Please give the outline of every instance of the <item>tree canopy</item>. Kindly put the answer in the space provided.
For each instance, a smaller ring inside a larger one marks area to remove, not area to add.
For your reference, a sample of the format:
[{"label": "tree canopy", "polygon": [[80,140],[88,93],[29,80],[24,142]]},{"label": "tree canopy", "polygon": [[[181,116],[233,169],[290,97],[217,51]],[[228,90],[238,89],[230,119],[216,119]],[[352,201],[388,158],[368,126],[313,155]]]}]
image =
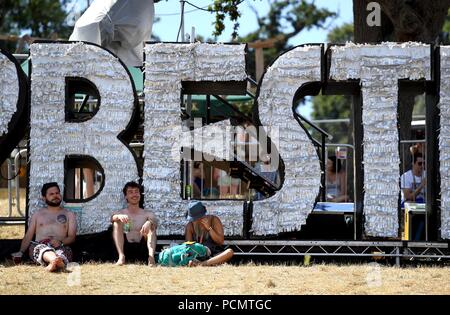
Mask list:
[{"label": "tree canopy", "polygon": [[[265,65],[269,64],[281,53],[292,47],[289,43],[289,40],[304,30],[308,30],[314,27],[325,28],[328,21],[336,16],[336,13],[316,6],[314,2],[305,0],[296,1],[288,0],[282,1],[268,0],[269,8],[269,12],[263,16],[259,14],[255,6],[251,6],[258,24],[258,29],[244,36],[237,36],[238,24],[234,24],[234,39],[240,42],[253,42],[259,40],[267,40],[271,39],[275,40],[272,48],[264,49],[264,53]],[[213,8],[209,9],[216,11],[216,18],[214,35],[218,36],[223,33],[224,27],[223,21],[228,15],[231,20],[237,23],[240,16],[239,5],[242,1],[230,0],[216,0]],[[255,76],[254,61],[254,56],[249,54],[249,63],[250,67],[249,72],[252,76]]]},{"label": "tree canopy", "polygon": [[73,28],[68,25],[66,19],[68,14],[67,9],[68,0],[62,0],[58,1],[50,0],[2,0],[0,3],[0,33],[5,34],[14,34],[19,35],[22,31],[29,30],[30,36],[37,37],[48,38],[55,34],[61,38],[67,38]]}]

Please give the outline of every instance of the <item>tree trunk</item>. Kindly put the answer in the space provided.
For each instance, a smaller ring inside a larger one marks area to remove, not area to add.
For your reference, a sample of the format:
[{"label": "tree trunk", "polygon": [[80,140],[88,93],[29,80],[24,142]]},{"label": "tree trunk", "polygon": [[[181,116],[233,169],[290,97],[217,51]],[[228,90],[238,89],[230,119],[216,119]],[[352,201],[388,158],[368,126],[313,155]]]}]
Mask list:
[{"label": "tree trunk", "polygon": [[378,0],[382,10],[389,18],[394,27],[394,35],[395,40],[400,42],[411,41],[419,41],[427,43],[434,43],[442,29],[450,4],[450,0],[435,0],[431,1],[415,0]]},{"label": "tree trunk", "polygon": [[432,43],[437,39],[442,28],[450,6],[450,0],[435,0],[431,1],[415,0],[381,0],[375,1],[381,5],[381,26],[375,26],[371,27],[366,23],[367,15],[372,12],[367,10],[367,4],[374,1],[368,0],[353,0],[355,42],[359,43],[370,42],[379,42],[388,40],[401,42],[408,41],[420,41],[428,43]]},{"label": "tree trunk", "polygon": [[371,12],[366,10],[368,3],[373,2],[372,0],[354,0],[353,3],[354,27],[354,41],[357,43],[377,43],[388,40],[388,38],[392,37],[393,27],[391,22],[387,15],[383,12],[381,12],[381,26],[369,26],[367,23],[367,15]]}]

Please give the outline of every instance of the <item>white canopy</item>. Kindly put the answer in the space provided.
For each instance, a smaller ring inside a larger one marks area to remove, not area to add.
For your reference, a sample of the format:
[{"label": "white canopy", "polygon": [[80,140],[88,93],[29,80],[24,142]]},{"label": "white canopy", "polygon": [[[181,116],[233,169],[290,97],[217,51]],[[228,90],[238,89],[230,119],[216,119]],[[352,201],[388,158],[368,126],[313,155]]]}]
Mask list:
[{"label": "white canopy", "polygon": [[75,41],[86,41],[98,44],[108,49],[114,53],[128,66],[142,66],[143,62],[143,42],[150,40],[154,16],[154,0],[94,0],[93,2],[85,12],[77,21],[72,34],[69,39]]}]

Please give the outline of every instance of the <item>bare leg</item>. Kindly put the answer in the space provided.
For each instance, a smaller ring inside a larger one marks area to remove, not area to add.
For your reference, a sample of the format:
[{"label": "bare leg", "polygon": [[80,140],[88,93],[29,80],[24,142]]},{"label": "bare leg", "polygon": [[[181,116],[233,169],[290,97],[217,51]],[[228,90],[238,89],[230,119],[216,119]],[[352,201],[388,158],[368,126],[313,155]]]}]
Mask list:
[{"label": "bare leg", "polygon": [[125,263],[124,244],[123,224],[118,222],[114,222],[113,225],[113,237],[114,241],[119,257],[116,263],[116,265],[124,265]]},{"label": "bare leg", "polygon": [[223,198],[227,196],[228,194],[229,196],[229,186],[220,186],[220,198]]},{"label": "bare leg", "polygon": [[223,252],[213,257],[206,261],[205,260],[205,265],[208,266],[212,266],[221,264],[225,263],[231,259],[233,257],[234,253],[232,249],[228,249]]},{"label": "bare leg", "polygon": [[57,256],[55,252],[51,251],[48,251],[43,254],[43,260],[48,263],[48,266],[46,268],[47,271],[53,272],[58,270],[59,269],[64,269],[65,265],[63,260],[62,258]]},{"label": "bare leg", "polygon": [[239,185],[231,185],[231,194],[233,195],[237,195],[239,191]]},{"label": "bare leg", "polygon": [[149,254],[148,263],[149,266],[154,266],[155,264],[155,254],[157,237],[156,234],[156,228],[153,226],[152,226],[150,231],[147,236],[147,245]]},{"label": "bare leg", "polygon": [[190,261],[188,266],[190,267],[197,266],[212,266],[219,265],[225,263],[231,259],[233,257],[234,253],[232,249],[228,249],[223,252],[213,257],[206,261],[202,262],[198,262]]}]

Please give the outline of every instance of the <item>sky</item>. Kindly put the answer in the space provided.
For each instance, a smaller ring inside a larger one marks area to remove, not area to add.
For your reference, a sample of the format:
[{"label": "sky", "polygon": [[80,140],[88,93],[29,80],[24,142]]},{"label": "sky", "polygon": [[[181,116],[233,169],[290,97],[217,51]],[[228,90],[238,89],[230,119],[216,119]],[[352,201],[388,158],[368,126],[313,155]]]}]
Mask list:
[{"label": "sky", "polygon": [[[290,40],[289,44],[296,45],[311,43],[325,43],[328,32],[333,28],[341,25],[345,23],[353,23],[353,9],[352,0],[309,0],[309,2],[314,2],[318,8],[326,8],[331,11],[337,13],[337,18],[327,20],[327,29],[311,28],[313,29],[303,31]],[[180,21],[181,5],[179,0],[160,0],[155,6],[155,16],[160,20],[153,25],[153,34],[159,37],[161,41],[173,42],[177,41],[177,35],[180,25]],[[209,12],[203,11],[195,8],[189,4],[185,2],[185,13],[184,17],[185,27],[185,33],[191,34],[193,26],[195,29],[195,33],[206,39],[212,38],[213,26],[215,15]],[[239,6],[241,16],[239,20],[240,26],[238,31],[239,35],[243,36],[258,29],[255,13],[252,11],[251,6],[255,8],[260,16],[264,16],[269,10],[268,0],[244,0]],[[219,42],[230,42],[233,28],[233,23],[227,18],[225,22],[225,29],[222,35],[216,39]],[[299,109],[300,113],[309,118],[311,117],[312,107],[310,99],[308,99]],[[206,9],[215,0],[188,0],[198,7]],[[88,2],[92,2],[92,0],[76,1],[74,4],[78,9],[86,7]],[[181,34],[178,39],[181,41]]]},{"label": "sky", "polygon": [[[328,29],[311,28],[313,29],[303,31],[289,41],[290,45],[297,45],[309,43],[325,43],[328,31],[337,26],[347,23],[353,23],[353,9],[352,0],[315,0],[316,7],[325,8],[338,14],[334,20],[327,21]],[[162,0],[155,4],[155,16],[161,20],[153,25],[153,33],[159,37],[162,41],[176,41],[178,31],[180,24],[180,16],[181,8],[180,1],[176,0]],[[185,33],[191,34],[192,27],[195,27],[195,33],[200,35],[204,38],[212,38],[213,24],[215,18],[214,14],[197,9],[186,3],[185,6]],[[257,9],[259,15],[264,16],[269,10],[268,0],[245,0],[240,5],[241,16],[239,20],[240,26],[238,31],[239,35],[243,36],[253,31],[257,30],[258,26],[255,14],[250,7],[252,6]],[[230,42],[233,28],[233,23],[228,18],[225,22],[225,30],[221,36],[217,38],[217,42]],[[311,100],[309,97],[304,104],[298,108],[299,112],[306,117],[311,118],[312,106]],[[192,3],[201,8],[207,8],[209,4],[213,4],[213,0],[191,0]],[[178,39],[181,40],[181,34]]]},{"label": "sky", "polygon": [[[154,24],[153,31],[163,41],[176,41],[178,30],[180,23],[180,1],[176,0],[163,0],[155,4],[155,15],[160,18],[159,22]],[[215,19],[214,14],[196,9],[187,3],[185,5],[185,33],[191,33],[192,26],[196,28],[196,33],[201,35],[205,38],[212,38],[213,24]],[[243,36],[257,29],[256,17],[250,6],[256,8],[260,16],[264,16],[269,11],[269,6],[266,0],[245,0],[238,6],[241,12],[239,34]],[[321,8],[326,8],[339,14],[339,16],[333,21],[329,20],[328,24],[331,28],[341,25],[346,22],[353,23],[352,0],[315,0],[315,4]],[[314,28],[310,30],[302,32],[289,43],[295,45],[310,43],[325,42],[328,31]],[[225,33],[216,40],[222,42],[228,42],[231,38],[233,23],[227,19],[225,25]],[[213,0],[191,0],[190,2],[201,8],[207,8],[209,4],[213,4]]]}]

